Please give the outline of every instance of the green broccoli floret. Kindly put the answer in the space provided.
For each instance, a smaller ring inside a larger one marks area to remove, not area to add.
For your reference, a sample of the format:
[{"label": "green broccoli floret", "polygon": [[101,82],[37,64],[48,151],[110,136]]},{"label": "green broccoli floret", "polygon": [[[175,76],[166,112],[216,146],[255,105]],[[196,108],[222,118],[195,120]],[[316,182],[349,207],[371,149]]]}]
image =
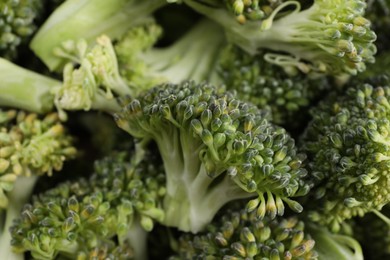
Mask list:
[{"label": "green broccoli floret", "polygon": [[71,140],[70,136],[66,134],[63,125],[60,124],[57,114],[50,114],[41,119],[35,114],[30,114],[23,112],[17,112],[13,110],[0,111],[0,221],[0,259],[13,259],[9,246],[10,236],[7,229],[12,225],[12,220],[16,217],[23,206],[28,200],[39,176],[46,174],[50,176],[54,171],[58,171],[62,168],[64,161],[75,156],[75,148],[71,146]]},{"label": "green broccoli floret", "polygon": [[56,70],[61,69],[64,63],[60,57],[55,55],[55,51],[64,42],[71,40],[85,39],[89,43],[93,42],[98,37],[104,33],[114,40],[120,37],[131,27],[151,18],[150,16],[155,10],[168,3],[166,0],[150,0],[146,1],[128,0],[68,0],[58,7],[51,15],[34,37],[30,45],[31,48],[42,61],[47,65],[50,70]]},{"label": "green broccoli floret", "polygon": [[133,260],[137,260],[134,255],[134,249],[127,240],[118,245],[118,242],[109,240],[102,243],[91,249],[79,252],[76,257],[77,260],[97,259],[106,260],[115,260],[120,259]]},{"label": "green broccoli floret", "polygon": [[127,163],[128,155],[124,153],[114,154],[111,156],[95,163],[95,172],[88,180],[82,179],[72,183],[64,183],[53,189],[34,197],[31,205],[25,205],[20,218],[16,220],[10,230],[12,236],[11,245],[16,252],[30,251],[33,257],[37,259],[53,259],[60,256],[74,259],[80,254],[93,251],[102,244],[117,240],[119,247],[133,247],[135,259],[146,259],[146,233],[152,229],[154,220],[161,221],[164,217],[164,213],[160,208],[160,202],[165,193],[165,178],[160,169],[149,162]]},{"label": "green broccoli floret", "polygon": [[37,28],[37,19],[42,18],[44,8],[43,8],[46,1],[40,0],[3,0],[0,4],[0,56],[9,59],[14,59],[17,54],[17,47],[21,44],[27,42]]},{"label": "green broccoli floret", "polygon": [[256,211],[260,219],[267,213],[273,218],[284,213],[284,202],[294,210],[300,212],[303,208],[290,197],[306,195],[310,185],[305,182],[306,170],[301,166],[305,156],[297,153],[294,141],[283,129],[268,122],[266,113],[253,105],[237,100],[232,93],[222,91],[208,84],[197,84],[193,82],[184,82],[180,84],[164,84],[149,90],[130,102],[116,117],[118,125],[133,136],[145,143],[151,140],[156,142],[163,161],[167,179],[166,187],[167,191],[164,201],[165,218],[163,224],[179,228],[184,231],[198,232],[212,219],[217,211],[226,203],[233,200],[254,197],[247,205],[247,211]]},{"label": "green broccoli floret", "polygon": [[253,213],[247,213],[245,210],[240,212],[229,212],[225,214],[219,219],[207,226],[206,231],[196,235],[185,234],[180,237],[178,244],[178,256],[171,259],[276,259],[317,259],[317,254],[314,248],[315,242],[305,231],[305,225],[295,217],[271,219],[267,217],[261,220]]},{"label": "green broccoli floret", "polygon": [[359,244],[352,237],[331,234],[322,228],[317,227],[313,227],[312,223],[306,224],[295,216],[287,217],[279,217],[272,220],[267,217],[261,220],[257,218],[256,214],[241,211],[239,212],[228,212],[218,219],[213,221],[206,229],[206,231],[196,235],[189,234],[185,234],[180,237],[178,242],[177,255],[171,258],[172,260],[177,259],[270,259],[274,260],[285,259],[337,259],[348,260],[352,259],[359,260],[363,259],[362,251]]},{"label": "green broccoli floret", "polygon": [[[222,25],[225,29],[230,42],[240,47],[252,55],[258,53],[261,48],[283,53],[270,53],[266,55],[268,61],[284,67],[295,66],[306,73],[313,71],[319,73],[338,75],[345,73],[350,74],[355,74],[365,69],[365,63],[373,63],[376,50],[374,43],[376,35],[370,28],[370,22],[363,17],[366,6],[365,0],[315,0],[312,6],[306,10],[302,10],[299,1],[288,1],[281,3],[266,19],[257,21],[249,21],[242,25],[236,22],[235,17],[225,8],[217,8],[209,5],[199,0],[182,0],[189,6]],[[294,7],[293,11],[278,18],[280,11],[288,7]]]},{"label": "green broccoli floret", "polygon": [[262,54],[253,56],[246,53],[237,47],[230,45],[223,50],[219,60],[218,69],[220,77],[228,90],[233,90],[237,92],[237,96],[242,100],[250,101],[261,109],[270,109],[272,113],[273,122],[286,126],[291,127],[299,125],[305,117],[305,112],[311,103],[325,93],[325,91],[330,89],[330,84],[326,77],[319,76],[311,78],[304,74],[297,71],[293,74],[285,72],[279,67],[266,62]]},{"label": "green broccoli floret", "polygon": [[302,138],[301,146],[303,151],[308,155],[308,167],[315,181],[316,185],[312,192],[311,199],[306,207],[311,211],[310,216],[312,220],[321,224],[330,226],[333,231],[338,231],[342,222],[355,216],[362,216],[368,212],[379,210],[390,201],[389,182],[390,184],[389,164],[390,102],[389,104],[390,93],[389,80],[386,85],[379,85],[375,87],[368,84],[348,88],[345,95],[334,95],[322,102],[312,111],[313,119],[307,128]]}]

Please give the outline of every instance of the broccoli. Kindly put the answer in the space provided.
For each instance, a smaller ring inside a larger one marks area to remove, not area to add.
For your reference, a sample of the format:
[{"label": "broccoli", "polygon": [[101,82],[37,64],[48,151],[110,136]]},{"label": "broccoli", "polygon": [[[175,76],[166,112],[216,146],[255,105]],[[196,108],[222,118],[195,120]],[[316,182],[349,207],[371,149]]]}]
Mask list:
[{"label": "broccoli", "polygon": [[164,201],[165,218],[163,224],[179,228],[184,231],[198,232],[210,221],[218,210],[226,203],[233,200],[254,197],[247,205],[248,211],[256,211],[260,219],[267,213],[273,218],[284,213],[284,202],[297,212],[302,211],[302,206],[290,198],[305,195],[309,190],[310,184],[305,182],[306,170],[301,166],[304,159],[303,155],[297,153],[293,139],[283,129],[268,122],[266,113],[253,105],[237,100],[232,93],[225,93],[208,84],[197,84],[193,82],[184,82],[180,84],[163,84],[144,93],[129,102],[122,111],[116,114],[117,125],[145,144],[151,139],[156,142],[163,161],[167,182],[166,187],[167,191]]},{"label": "broccoli", "polygon": [[66,41],[76,41],[79,39],[84,39],[89,43],[93,42],[96,38],[103,34],[107,35],[114,40],[120,37],[131,27],[151,18],[153,11],[166,4],[166,0],[150,0],[146,1],[126,0],[113,0],[109,1],[103,0],[67,0],[55,10],[33,38],[30,47],[36,54],[47,66],[51,70],[56,70],[61,69],[64,64],[63,60],[55,54],[58,48]]},{"label": "broccoli", "polygon": [[0,4],[0,56],[9,59],[16,59],[18,47],[23,43],[26,43],[37,29],[37,20],[43,17],[44,9],[44,0],[3,0]]},{"label": "broccoli", "polygon": [[310,216],[312,220],[321,224],[330,226],[333,231],[338,231],[342,222],[355,216],[362,216],[369,212],[378,212],[385,205],[390,202],[389,183],[389,157],[388,153],[389,147],[388,136],[390,124],[389,119],[390,107],[389,103],[390,93],[389,80],[386,85],[379,85],[375,87],[368,84],[348,88],[345,95],[333,95],[312,110],[313,119],[305,131],[300,144],[301,149],[308,155],[308,169],[316,184],[310,196],[316,200],[310,199],[307,207],[310,211]]},{"label": "broccoli", "polygon": [[[182,235],[178,241],[177,256],[172,257],[171,260],[178,259],[276,259],[341,259],[345,260],[356,259],[363,259],[361,248],[358,242],[347,236],[333,235],[321,228],[309,228],[304,222],[299,220],[296,216],[284,217],[279,217],[272,220],[267,217],[261,220],[257,218],[255,214],[241,211],[239,212],[228,212],[218,219],[214,221],[207,227],[206,231],[196,235],[186,234]],[[315,240],[311,234],[315,234]]]},{"label": "broccoli", "polygon": [[5,107],[12,107],[38,113],[45,113],[51,111],[54,106],[54,96],[51,92],[56,86],[60,86],[61,82],[28,70],[14,64],[0,57],[0,106]]},{"label": "broccoli", "polygon": [[[258,53],[260,49],[267,49],[272,50],[265,55],[268,61],[286,68],[295,67],[306,73],[312,72],[336,75],[345,74],[355,74],[365,69],[365,63],[371,63],[375,60],[373,56],[376,52],[376,48],[373,43],[377,37],[370,27],[370,21],[363,17],[366,6],[365,0],[315,0],[312,6],[306,10],[302,10],[299,1],[287,1],[280,4],[267,18],[256,21],[249,21],[242,25],[236,22],[231,13],[224,8],[215,7],[200,0],[182,0],[189,6],[222,25],[225,29],[229,41],[243,49],[252,55]],[[281,17],[277,17],[281,10],[290,6],[294,8],[291,12]]]},{"label": "broccoli", "polygon": [[307,77],[302,73],[296,71],[293,76],[283,71],[277,66],[265,62],[264,55],[260,54],[252,56],[235,46],[231,45],[225,47],[220,56],[217,68],[220,77],[228,90],[235,90],[240,99],[249,101],[261,108],[268,109],[272,111],[273,122],[291,128],[301,125],[307,107],[332,87],[327,78],[319,76],[311,78]]},{"label": "broccoli", "polygon": [[39,176],[46,174],[50,176],[54,170],[58,171],[62,168],[64,160],[70,159],[75,156],[75,148],[71,146],[71,138],[65,132],[64,126],[60,124],[57,114],[49,114],[41,119],[35,114],[12,110],[0,110],[0,136],[1,141],[0,148],[0,258],[9,260],[12,254],[9,249],[9,242],[10,238],[8,230],[12,223],[12,219],[16,217],[23,206],[29,199],[33,188]]},{"label": "broccoli", "polygon": [[[160,208],[160,202],[165,193],[165,177],[161,172],[160,168],[144,161],[139,162],[135,160],[129,161],[127,153],[114,153],[109,157],[95,162],[95,172],[88,180],[82,179],[75,182],[66,182],[44,193],[34,197],[32,204],[27,204],[22,211],[20,218],[15,220],[10,230],[12,236],[11,245],[16,252],[30,251],[33,257],[37,259],[52,259],[60,256],[73,259],[88,252],[92,253],[100,246],[106,244],[111,248],[113,241],[117,240],[119,244],[114,248],[131,250],[134,255],[134,259],[145,259],[147,251],[145,247],[147,232],[152,230],[154,220],[161,221],[164,217],[164,213]],[[154,156],[148,156],[151,160]]]}]

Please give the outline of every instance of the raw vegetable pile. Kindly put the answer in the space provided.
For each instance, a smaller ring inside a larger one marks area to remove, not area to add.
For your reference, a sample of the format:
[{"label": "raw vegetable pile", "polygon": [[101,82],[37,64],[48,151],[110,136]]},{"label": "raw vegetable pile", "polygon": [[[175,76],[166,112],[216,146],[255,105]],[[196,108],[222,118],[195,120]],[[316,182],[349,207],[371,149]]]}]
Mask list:
[{"label": "raw vegetable pile", "polygon": [[295,259],[353,260],[390,258],[390,0],[0,0],[0,259],[9,260],[33,259],[133,259],[137,260],[156,259],[290,260]]}]

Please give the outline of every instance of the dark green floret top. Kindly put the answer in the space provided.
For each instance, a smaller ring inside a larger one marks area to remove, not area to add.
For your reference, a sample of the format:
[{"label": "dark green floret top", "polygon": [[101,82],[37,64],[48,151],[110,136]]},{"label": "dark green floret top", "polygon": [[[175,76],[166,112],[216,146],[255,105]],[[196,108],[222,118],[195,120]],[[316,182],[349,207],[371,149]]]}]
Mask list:
[{"label": "dark green floret top", "polygon": [[310,162],[308,166],[317,184],[313,193],[316,199],[320,199],[321,207],[317,211],[312,213],[312,219],[331,226],[333,230],[338,230],[341,222],[354,216],[361,216],[370,211],[379,210],[390,201],[390,180],[389,169],[390,141],[389,137],[390,129],[390,105],[389,101],[390,95],[389,85],[385,85],[376,87],[366,84],[360,86],[348,88],[345,96],[334,96],[323,102],[312,112],[314,119],[308,127],[303,137],[303,149],[308,155]]},{"label": "dark green floret top", "polygon": [[[301,166],[305,156],[297,153],[294,141],[285,130],[270,123],[267,119],[270,115],[251,104],[236,99],[233,93],[223,91],[207,84],[197,84],[193,82],[186,82],[177,85],[173,84],[159,85],[130,102],[116,117],[117,125],[135,137],[145,141],[154,140],[157,144],[163,161],[167,179],[167,196],[164,202],[168,211],[166,220],[172,222],[166,224],[195,232],[200,230],[226,202],[236,199],[254,197],[247,204],[247,211],[256,211],[259,218],[264,217],[267,213],[273,218],[284,213],[284,203],[299,213],[303,207],[290,198],[305,195],[309,190],[309,185],[306,181],[307,171]],[[192,219],[196,213],[196,219]]]}]

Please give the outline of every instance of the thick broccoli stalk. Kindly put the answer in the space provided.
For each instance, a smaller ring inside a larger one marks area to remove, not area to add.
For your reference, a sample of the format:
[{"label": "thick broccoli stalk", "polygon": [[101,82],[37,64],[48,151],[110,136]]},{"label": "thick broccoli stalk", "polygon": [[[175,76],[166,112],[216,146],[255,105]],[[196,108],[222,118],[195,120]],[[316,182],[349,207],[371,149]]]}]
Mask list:
[{"label": "thick broccoli stalk", "polygon": [[36,114],[29,114],[11,110],[7,111],[0,111],[0,116],[1,120],[0,125],[1,130],[0,135],[1,142],[0,147],[0,259],[19,259],[20,255],[12,253],[10,245],[10,235],[8,230],[12,224],[12,220],[17,217],[22,207],[28,200],[35,185],[38,176],[45,174],[51,175],[54,170],[58,171],[62,168],[64,160],[74,157],[75,153],[75,148],[71,146],[71,138],[65,133],[64,128],[59,122],[58,116],[54,114],[48,115],[42,119],[39,119]]},{"label": "thick broccoli stalk", "polygon": [[130,102],[116,117],[118,125],[133,136],[145,142],[153,139],[157,144],[163,161],[167,179],[167,191],[164,201],[165,218],[163,224],[186,231],[199,232],[211,220],[219,209],[226,203],[233,200],[252,197],[247,206],[248,211],[256,211],[260,219],[267,213],[273,218],[284,213],[284,202],[294,210],[300,212],[303,208],[290,197],[305,195],[309,189],[309,184],[305,182],[306,170],[301,167],[304,156],[297,153],[293,139],[283,129],[269,123],[266,114],[253,105],[237,100],[232,93],[225,93],[208,84],[197,84],[193,82],[184,82],[180,85],[164,84],[149,90]]},{"label": "thick broccoli stalk", "polygon": [[257,218],[256,214],[240,211],[242,212],[230,212],[226,213],[220,218],[209,225],[206,229],[206,231],[196,235],[186,234],[181,236],[178,243],[177,256],[171,259],[289,259],[294,260],[301,259],[317,259],[317,253],[315,249],[316,242],[306,233],[304,223],[295,217],[285,218],[277,218],[272,220],[267,217],[261,220]]},{"label": "thick broccoli stalk", "polygon": [[132,28],[127,33],[114,47],[109,38],[103,35],[97,39],[96,44],[89,45],[84,39],[74,42],[70,41],[62,45],[61,55],[71,61],[76,62],[77,66],[69,62],[64,69],[64,83],[55,90],[55,103],[58,110],[64,115],[63,110],[87,110],[94,109],[112,112],[121,110],[115,97],[136,96],[144,90],[165,82],[179,83],[187,79],[206,80],[212,73],[212,68],[215,63],[216,57],[223,41],[224,37],[217,24],[209,21],[201,21],[183,37],[171,46],[161,49],[151,48],[161,34],[161,29],[152,21]]},{"label": "thick broccoli stalk", "polygon": [[0,58],[0,106],[4,107],[4,106],[16,108],[38,113],[42,113],[49,112],[54,107],[54,95],[50,92],[57,86],[61,85],[61,82],[39,74],[25,69],[14,64],[4,59]]},{"label": "thick broccoli stalk", "polygon": [[[230,42],[237,45],[252,55],[257,53],[261,48],[284,53],[269,53],[266,57],[269,62],[285,67],[295,66],[306,73],[313,71],[326,74],[339,75],[344,73],[355,74],[365,69],[365,63],[373,63],[376,50],[374,43],[376,36],[370,28],[370,22],[363,17],[366,5],[365,1],[359,0],[315,0],[313,6],[303,11],[298,1],[288,1],[279,5],[267,19],[259,21],[249,21],[243,25],[238,24],[232,15],[224,9],[213,7],[196,0],[183,0],[189,6],[219,23],[224,27]],[[282,9],[293,5],[295,9],[288,14],[278,18],[276,17]]]},{"label": "thick broccoli stalk", "polygon": [[149,163],[144,162],[138,163],[127,163],[127,154],[117,154],[113,153],[112,157],[97,161],[95,165],[95,172],[89,180],[82,179],[73,183],[68,182],[33,198],[33,204],[25,206],[19,219],[15,220],[11,230],[12,239],[11,243],[13,248],[17,252],[30,251],[33,257],[39,259],[52,259],[60,256],[74,259],[78,256],[94,250],[103,244],[110,243],[116,240],[119,247],[129,247],[133,249],[134,259],[146,259],[146,233],[152,229],[155,220],[160,221],[164,218],[164,213],[160,208],[160,203],[165,192],[165,179],[160,169]]},{"label": "thick broccoli stalk", "polygon": [[383,206],[390,202],[389,184],[390,180],[389,169],[389,140],[390,90],[388,80],[387,85],[375,87],[368,84],[348,88],[345,95],[334,95],[322,102],[312,111],[313,119],[307,128],[302,138],[301,145],[302,149],[308,156],[308,167],[316,184],[311,197],[307,204],[312,220],[321,224],[330,226],[332,231],[338,231],[342,222],[355,216],[362,216],[368,212],[380,210]]},{"label": "thick broccoli stalk", "polygon": [[197,23],[183,36],[168,47],[158,48],[152,48],[162,32],[161,28],[154,23],[146,23],[145,25],[132,28],[115,46],[122,74],[130,86],[134,85],[140,90],[148,89],[158,84],[170,82],[177,84],[189,79],[197,81],[208,80],[213,73],[216,61],[221,48],[225,41],[225,37],[222,28],[215,23],[209,20],[204,19]]},{"label": "thick broccoli stalk", "polygon": [[3,0],[0,4],[0,52],[0,56],[9,59],[14,59],[17,55],[17,49],[20,44],[27,42],[32,34],[36,31],[37,27],[36,23],[38,18],[42,18],[44,7],[44,3],[47,1],[39,0]]},{"label": "thick broccoli stalk", "polygon": [[125,33],[129,28],[142,22],[150,18],[150,14],[168,2],[165,0],[150,0],[146,1],[130,0],[67,0],[54,11],[34,37],[30,45],[31,48],[36,54],[47,66],[51,70],[56,70],[61,69],[64,64],[63,60],[55,54],[56,49],[65,41],[72,40],[84,39],[89,43],[93,42],[99,35],[106,34],[111,38],[116,39]]},{"label": "thick broccoli stalk", "polygon": [[223,50],[219,59],[217,70],[220,77],[228,90],[233,90],[237,92],[237,96],[242,100],[248,101],[263,109],[270,109],[272,112],[272,120],[277,124],[292,128],[298,126],[309,113],[306,113],[308,106],[325,93],[331,86],[327,78],[319,76],[311,78],[297,70],[293,75],[282,70],[278,66],[265,62],[263,54],[252,56],[235,46],[229,45]]}]

